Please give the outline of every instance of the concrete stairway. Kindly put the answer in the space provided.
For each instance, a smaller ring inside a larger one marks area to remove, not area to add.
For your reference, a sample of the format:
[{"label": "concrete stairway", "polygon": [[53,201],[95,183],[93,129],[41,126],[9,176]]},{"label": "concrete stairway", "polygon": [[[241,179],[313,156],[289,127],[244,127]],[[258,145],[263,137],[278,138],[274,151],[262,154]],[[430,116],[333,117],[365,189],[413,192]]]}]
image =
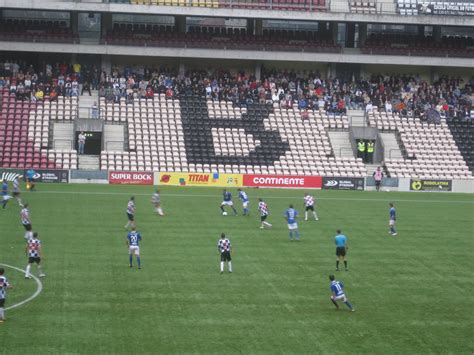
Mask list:
[{"label": "concrete stairway", "polygon": [[403,155],[400,149],[395,133],[380,133],[380,135],[382,142],[384,146],[384,158],[385,160],[390,159],[403,159]]},{"label": "concrete stairway", "polygon": [[75,149],[74,123],[54,122],[53,127],[53,138],[52,145],[53,149],[60,150],[68,150]]},{"label": "concrete stairway", "polygon": [[382,165],[380,164],[365,164],[367,171],[366,169],[367,173],[367,176],[372,176],[375,171],[379,165],[380,166]]},{"label": "concrete stairway", "polygon": [[95,102],[96,102],[98,106],[99,100],[98,91],[96,90],[91,90],[91,96],[89,96],[87,92],[84,92],[84,95],[80,96],[79,101],[79,117],[82,118],[92,118],[91,115],[91,110],[90,110],[94,103]]},{"label": "concrete stairway", "polygon": [[78,169],[89,170],[99,170],[100,167],[99,156],[95,155],[80,155],[78,156],[79,160]]},{"label": "concrete stairway", "polygon": [[124,143],[125,139],[124,134],[124,127],[121,123],[120,125],[105,124],[103,132],[103,150],[112,151],[117,151],[121,152],[124,151]]},{"label": "concrete stairway", "polygon": [[366,126],[365,117],[365,112],[362,110],[347,110],[347,114],[350,118],[351,116],[351,125],[355,127],[364,127]]},{"label": "concrete stairway", "polygon": [[341,157],[354,157],[354,153],[352,149],[351,143],[350,141],[349,132],[329,131],[328,133],[333,150],[334,154],[336,158]]}]

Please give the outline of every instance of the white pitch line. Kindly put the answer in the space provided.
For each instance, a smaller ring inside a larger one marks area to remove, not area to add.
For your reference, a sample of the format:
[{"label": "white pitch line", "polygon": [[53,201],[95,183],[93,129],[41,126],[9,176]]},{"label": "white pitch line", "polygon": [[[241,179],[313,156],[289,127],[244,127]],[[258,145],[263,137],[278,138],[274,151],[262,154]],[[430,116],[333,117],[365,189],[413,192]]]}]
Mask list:
[{"label": "white pitch line", "polygon": [[[33,275],[31,275],[32,277],[35,281],[37,285],[37,288],[34,294],[25,300],[5,308],[5,310],[8,310],[16,308],[21,306],[31,301],[37,297],[39,296],[39,295],[42,291],[43,287],[42,283],[39,278]],[[9,268],[16,270],[24,274],[26,271],[21,269],[14,266],[9,265],[1,263],[0,264],[0,265]]]},{"label": "white pitch line", "polygon": [[[437,200],[425,200],[403,199],[389,199],[391,198],[383,199],[377,198],[373,199],[365,198],[341,198],[319,197],[318,196],[317,200],[347,201],[363,201],[386,202],[403,202],[426,203],[440,203],[463,204],[474,204],[474,199],[471,201]],[[39,194],[43,193],[48,194],[72,194],[95,195],[121,195],[132,196],[130,195],[139,196],[150,196],[151,194],[128,192],[108,192],[86,191],[47,191],[35,191],[34,194]],[[214,195],[202,194],[179,194],[165,193],[160,196],[180,197],[220,197],[219,193]],[[265,199],[282,199],[301,198],[301,196],[290,196],[286,197],[280,196],[265,196]]]}]

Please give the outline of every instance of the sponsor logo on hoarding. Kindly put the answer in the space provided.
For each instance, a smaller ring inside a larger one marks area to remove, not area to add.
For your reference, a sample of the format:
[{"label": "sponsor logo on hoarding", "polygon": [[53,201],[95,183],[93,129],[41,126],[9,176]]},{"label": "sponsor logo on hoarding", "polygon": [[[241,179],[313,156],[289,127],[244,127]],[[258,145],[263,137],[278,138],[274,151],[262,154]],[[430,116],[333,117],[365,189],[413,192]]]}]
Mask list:
[{"label": "sponsor logo on hoarding", "polygon": [[336,180],[329,180],[325,182],[324,186],[327,187],[337,186],[338,185],[338,181]]},{"label": "sponsor logo on hoarding", "polygon": [[[68,183],[69,181],[69,175],[68,170],[36,170],[35,168],[33,177],[34,181],[38,182],[51,183]],[[25,170],[25,174],[26,176],[26,172]]]},{"label": "sponsor logo on hoarding", "polygon": [[323,189],[348,190],[364,190],[364,178],[354,178],[350,177],[346,178],[342,177],[323,177]]},{"label": "sponsor logo on hoarding", "polygon": [[4,180],[10,182],[14,181],[16,177],[22,177],[24,176],[24,172],[23,170],[11,169],[0,169],[0,182],[3,182]]},{"label": "sponsor logo on hoarding", "polygon": [[153,185],[153,172],[126,172],[118,171],[120,172],[110,171],[109,174],[109,184],[124,184],[147,185]]},{"label": "sponsor logo on hoarding", "polygon": [[275,187],[306,188],[321,188],[322,182],[322,178],[319,176],[296,176],[274,175],[257,175],[245,174],[243,180],[244,186],[255,187]]},{"label": "sponsor logo on hoarding", "polygon": [[452,180],[440,180],[418,179],[412,179],[410,182],[410,190],[415,191],[452,191]]},{"label": "sponsor logo on hoarding", "polygon": [[209,173],[179,173],[165,172],[159,174],[159,184],[163,185],[186,186],[207,186],[230,187],[237,187],[242,186],[242,174],[231,174]]}]

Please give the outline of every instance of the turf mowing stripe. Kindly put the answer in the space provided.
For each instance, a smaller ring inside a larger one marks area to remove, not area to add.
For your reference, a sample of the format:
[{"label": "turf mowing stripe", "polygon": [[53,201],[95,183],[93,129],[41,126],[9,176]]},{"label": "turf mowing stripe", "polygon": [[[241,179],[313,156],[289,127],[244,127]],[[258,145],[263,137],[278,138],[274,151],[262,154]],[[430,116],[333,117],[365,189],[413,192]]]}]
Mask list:
[{"label": "turf mowing stripe", "polygon": [[[39,295],[42,291],[43,287],[42,283],[39,278],[33,275],[31,275],[37,284],[37,288],[34,294],[30,297],[20,302],[5,308],[5,310],[8,310],[16,308],[21,306],[31,301],[37,297],[39,296]],[[26,271],[21,269],[14,266],[9,265],[1,263],[0,264],[0,265],[9,268],[16,270],[22,273],[25,273]]]},{"label": "turf mowing stripe", "polygon": [[[441,203],[464,204],[474,204],[474,200],[470,201],[439,200],[421,200],[399,199],[379,199],[357,198],[338,198],[318,197],[318,200],[350,201],[365,201],[388,202],[408,202],[431,203]],[[36,191],[33,193],[38,194],[44,193],[47,194],[74,194],[97,195],[124,195],[128,196],[132,195],[137,196],[149,196],[152,194],[125,192],[112,192],[72,191],[49,191]],[[220,197],[220,194],[212,195],[202,194],[172,194],[164,193],[160,196],[181,197]],[[283,197],[279,196],[265,196],[265,199],[279,199],[300,198],[293,196]]]}]

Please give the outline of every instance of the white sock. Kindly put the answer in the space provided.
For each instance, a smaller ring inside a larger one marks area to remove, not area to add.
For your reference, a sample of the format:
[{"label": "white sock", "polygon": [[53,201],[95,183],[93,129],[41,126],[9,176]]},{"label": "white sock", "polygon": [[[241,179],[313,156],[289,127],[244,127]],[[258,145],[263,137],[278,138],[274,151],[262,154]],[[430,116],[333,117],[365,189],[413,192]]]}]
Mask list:
[{"label": "white sock", "polygon": [[307,210],[305,213],[305,220],[307,220],[308,216]]},{"label": "white sock", "polygon": [[157,209],[157,213],[161,216],[163,216],[163,211],[161,207],[160,207],[158,208]]},{"label": "white sock", "polygon": [[317,219],[318,219],[318,217],[315,211],[313,211],[314,218]]},{"label": "white sock", "polygon": [[41,265],[38,265],[38,270],[40,275],[44,274],[43,273]]},{"label": "white sock", "polygon": [[229,272],[232,272],[232,262],[230,261],[229,260],[228,265]]},{"label": "white sock", "polygon": [[263,224],[268,226],[269,227],[273,226],[269,223],[265,221],[264,223],[263,221]]},{"label": "white sock", "polygon": [[4,308],[2,307],[0,307],[0,320],[4,320],[5,319],[4,316]]},{"label": "white sock", "polygon": [[29,263],[26,268],[26,270],[25,277],[29,277],[30,275],[31,266]]},{"label": "white sock", "polygon": [[224,270],[224,263],[225,262],[221,261],[220,266],[220,271],[223,272]]}]

